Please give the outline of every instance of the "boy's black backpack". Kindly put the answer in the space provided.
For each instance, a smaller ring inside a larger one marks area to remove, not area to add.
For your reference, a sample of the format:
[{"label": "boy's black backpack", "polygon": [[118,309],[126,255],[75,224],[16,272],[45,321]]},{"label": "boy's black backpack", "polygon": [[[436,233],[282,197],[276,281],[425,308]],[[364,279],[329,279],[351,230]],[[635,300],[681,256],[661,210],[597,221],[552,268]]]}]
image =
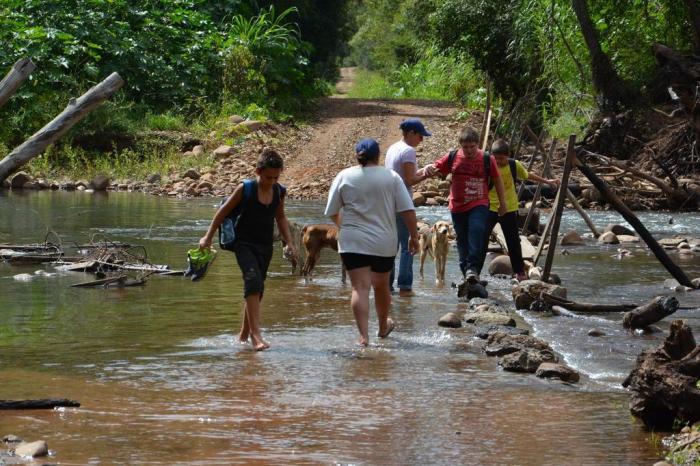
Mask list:
[{"label": "boy's black backpack", "polygon": [[[219,227],[219,245],[221,249],[232,251],[236,237],[235,230],[236,225],[245,205],[252,195],[254,184],[253,180],[247,180],[243,180],[243,197],[240,203],[235,207],[231,211],[224,219]],[[220,207],[226,202],[228,198],[224,198],[220,203]]]},{"label": "boy's black backpack", "polygon": [[[490,176],[490,153],[485,150],[483,154],[484,168],[484,175],[488,185],[489,190],[493,189],[494,183]],[[516,159],[510,158],[508,160],[511,175],[513,178],[514,187],[516,185],[517,177],[517,170],[515,160]],[[458,150],[456,149],[451,151],[450,152],[448,158],[447,165],[450,172],[452,171],[452,166],[456,157]]]}]

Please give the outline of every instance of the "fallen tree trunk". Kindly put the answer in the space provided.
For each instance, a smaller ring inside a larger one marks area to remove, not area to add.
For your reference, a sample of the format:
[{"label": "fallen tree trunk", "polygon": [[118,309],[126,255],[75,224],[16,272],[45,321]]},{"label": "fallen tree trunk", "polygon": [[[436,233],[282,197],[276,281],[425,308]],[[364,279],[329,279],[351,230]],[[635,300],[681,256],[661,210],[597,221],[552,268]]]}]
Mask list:
[{"label": "fallen tree trunk", "polygon": [[0,81],[0,107],[4,105],[22,84],[36,68],[36,66],[28,57],[17,61],[2,81]]},{"label": "fallen tree trunk", "polygon": [[640,418],[650,428],[670,429],[675,424],[692,424],[700,420],[700,391],[696,385],[697,381],[700,377],[700,348],[696,344],[690,328],[681,320],[672,321],[669,335],[662,346],[642,353],[637,359],[636,366],[622,383],[623,387],[629,388],[632,393],[629,406],[632,414]]},{"label": "fallen tree trunk", "polygon": [[0,183],[6,179],[12,172],[45,150],[48,146],[56,141],[72,127],[91,111],[100,105],[125,83],[117,73],[113,73],[99,84],[89,90],[82,96],[76,100],[72,99],[64,111],[26,141],[11,152],[0,163]]},{"label": "fallen tree trunk", "polygon": [[564,308],[571,311],[585,313],[619,312],[628,312],[638,307],[634,304],[598,304],[577,302],[571,301],[557,297],[545,292],[541,292],[540,299],[546,303]]},{"label": "fallen tree trunk", "polygon": [[625,314],[623,318],[623,327],[634,329],[643,328],[657,322],[674,313],[679,308],[679,302],[675,297],[669,296],[660,296],[655,298],[650,302],[644,305],[640,306]]},{"label": "fallen tree trunk", "polygon": [[656,257],[669,272],[680,284],[691,288],[695,288],[690,280],[685,274],[669,257],[665,251],[653,237],[637,217],[597,175],[583,162],[579,158],[575,157],[574,164],[591,182],[605,200],[615,208],[635,230],[645,242]]},{"label": "fallen tree trunk", "polygon": [[78,402],[73,400],[63,399],[38,399],[34,400],[0,400],[0,410],[16,410],[39,409],[52,409],[56,407],[79,407],[82,405]]}]

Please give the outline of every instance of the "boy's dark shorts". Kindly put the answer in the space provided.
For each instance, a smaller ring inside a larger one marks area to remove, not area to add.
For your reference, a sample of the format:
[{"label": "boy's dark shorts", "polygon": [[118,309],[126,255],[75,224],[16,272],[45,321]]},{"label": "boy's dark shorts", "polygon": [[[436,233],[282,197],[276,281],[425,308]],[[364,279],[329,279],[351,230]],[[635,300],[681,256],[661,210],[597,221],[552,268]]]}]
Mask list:
[{"label": "boy's dark shorts", "polygon": [[395,256],[387,257],[378,256],[355,253],[341,253],[340,256],[346,270],[351,270],[369,266],[372,272],[379,273],[384,273],[389,272],[394,268]]},{"label": "boy's dark shorts", "polygon": [[241,242],[236,242],[234,246],[234,252],[239,266],[241,270],[244,283],[244,297],[258,293],[262,294],[264,290],[264,284],[266,277],[268,268],[273,254],[273,248],[271,244],[269,245]]}]

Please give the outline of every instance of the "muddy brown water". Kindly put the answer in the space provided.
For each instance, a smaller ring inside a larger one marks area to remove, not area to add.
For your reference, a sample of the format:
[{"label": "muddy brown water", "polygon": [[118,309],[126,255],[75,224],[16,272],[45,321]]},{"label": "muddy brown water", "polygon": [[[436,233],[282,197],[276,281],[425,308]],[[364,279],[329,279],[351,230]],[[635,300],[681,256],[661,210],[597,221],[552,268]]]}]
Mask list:
[{"label": "muddy brown water", "polygon": [[[584,375],[579,385],[568,385],[500,371],[495,358],[484,357],[468,331],[439,329],[435,321],[445,312],[464,309],[451,290],[434,287],[431,262],[424,282],[416,281],[416,298],[395,300],[396,331],[388,340],[373,340],[368,350],[355,348],[356,332],[349,306],[349,287],[341,284],[337,258],[325,253],[313,283],[289,275],[289,267],[276,252],[267,286],[263,312],[264,331],[273,348],[260,354],[236,344],[242,292],[239,272],[231,255],[222,253],[204,281],[193,283],[180,277],[151,277],[145,287],[116,290],[75,289],[67,286],[91,278],[83,274],[58,271],[52,267],[0,265],[0,399],[67,398],[81,401],[82,408],[47,411],[0,411],[0,435],[17,434],[27,440],[46,439],[53,454],[49,461],[61,464],[635,464],[650,465],[660,456],[650,434],[628,414],[626,393],[619,385],[640,350],[659,344],[664,335],[633,336],[619,329],[619,316],[563,316],[547,318],[522,314],[524,320]],[[212,199],[178,200],[131,194],[42,193],[0,194],[0,242],[36,242],[47,228],[59,231],[64,241],[86,242],[94,233],[119,241],[143,244],[154,262],[184,267],[184,254],[205,230],[216,202]],[[628,263],[608,257],[613,251],[590,245],[558,257],[555,266],[575,299],[638,301],[662,292],[666,274],[641,248]],[[303,222],[321,219],[321,204],[291,203],[288,217]],[[676,217],[675,231],[700,233],[700,215]],[[663,230],[669,214],[643,214],[645,220]],[[509,284],[496,279],[489,284],[493,295],[506,295]],[[434,220],[448,215],[444,209],[422,209],[418,214]],[[678,311],[698,331],[697,309]],[[691,276],[700,275],[697,258],[682,263]],[[455,250],[450,251],[448,277],[456,277]],[[608,334],[597,340],[584,335],[593,326]],[[593,217],[601,226],[614,216],[604,212]],[[584,231],[573,216],[563,222]],[[691,306],[697,298],[687,295],[681,301]]]}]

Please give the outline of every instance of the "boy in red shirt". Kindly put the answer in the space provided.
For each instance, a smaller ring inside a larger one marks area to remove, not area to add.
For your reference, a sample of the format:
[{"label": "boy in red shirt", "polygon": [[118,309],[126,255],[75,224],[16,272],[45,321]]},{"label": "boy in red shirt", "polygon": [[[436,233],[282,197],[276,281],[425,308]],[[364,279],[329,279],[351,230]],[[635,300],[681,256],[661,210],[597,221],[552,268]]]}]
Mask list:
[{"label": "boy in red shirt", "polygon": [[489,178],[493,180],[500,204],[499,216],[506,213],[504,188],[494,156],[486,156],[478,149],[479,135],[474,129],[467,128],[460,134],[459,141],[461,147],[452,158],[448,152],[431,165],[424,167],[419,175],[433,176],[439,173],[444,176],[451,173],[452,177],[449,200],[449,208],[457,237],[457,245],[459,257],[459,266],[465,280],[472,282],[478,281],[484,245],[483,241],[489,213]]}]

